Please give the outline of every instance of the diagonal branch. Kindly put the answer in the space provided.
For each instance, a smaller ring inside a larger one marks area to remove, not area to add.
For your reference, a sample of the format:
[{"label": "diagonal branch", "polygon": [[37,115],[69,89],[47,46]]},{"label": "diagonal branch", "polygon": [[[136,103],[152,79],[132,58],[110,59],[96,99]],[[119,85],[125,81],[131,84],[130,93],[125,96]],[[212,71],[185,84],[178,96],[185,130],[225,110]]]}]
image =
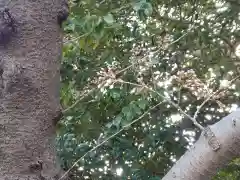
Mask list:
[{"label": "diagonal branch", "polygon": [[121,129],[104,140],[100,143],[98,144],[90,150],[88,151],[81,157],[76,161],[75,162],[58,180],[62,180],[78,163],[85,157],[90,153],[92,152],[104,144],[108,141],[116,136],[126,129],[130,127],[132,125],[140,120],[145,116],[152,110],[156,108],[158,106],[163,103],[163,101],[154,106],[150,108],[143,114],[139,117],[130,123],[122,127],[122,129]]},{"label": "diagonal branch", "polygon": [[183,114],[191,120],[194,124],[196,126],[201,130],[205,129],[203,128],[204,127],[200,125],[196,120],[197,119],[195,119],[186,113],[185,114],[184,110],[182,110],[180,106],[172,101],[168,98],[163,95],[155,90],[152,90],[154,89],[147,87],[149,86],[133,83],[129,82],[119,79],[121,80],[116,80],[120,83],[123,83],[132,85],[140,87],[143,87],[157,94],[162,98],[173,106]]}]

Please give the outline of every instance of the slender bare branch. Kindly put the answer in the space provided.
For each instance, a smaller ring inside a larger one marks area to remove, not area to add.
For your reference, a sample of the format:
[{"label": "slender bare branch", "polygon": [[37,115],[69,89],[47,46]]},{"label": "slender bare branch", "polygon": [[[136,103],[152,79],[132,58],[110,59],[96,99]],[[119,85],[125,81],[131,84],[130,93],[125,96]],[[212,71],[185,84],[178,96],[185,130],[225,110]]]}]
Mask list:
[{"label": "slender bare branch", "polygon": [[128,128],[132,125],[140,120],[145,116],[152,110],[156,108],[158,106],[163,103],[163,101],[154,106],[150,108],[144,113],[139,117],[133,121],[128,124],[124,126],[118,131],[107,138],[88,151],[81,157],[76,161],[75,162],[58,180],[60,180],[64,178],[78,163],[79,162],[90,153],[92,152],[104,144],[108,141],[116,136],[123,131]]},{"label": "slender bare branch", "polygon": [[180,106],[172,101],[168,98],[163,95],[155,90],[154,90],[151,88],[145,85],[138,84],[125,81],[124,81],[120,79],[121,80],[116,80],[120,83],[123,83],[132,85],[140,87],[143,87],[157,94],[162,98],[173,106],[184,115],[190,119],[194,124],[197,127],[201,130],[202,130],[205,128],[199,124],[195,119],[183,111]]},{"label": "slender bare branch", "polygon": [[[217,94],[224,89],[220,88],[219,89],[209,95],[209,97],[207,97],[197,109],[193,117],[196,121],[197,116],[201,109],[213,96]],[[232,79],[229,83],[230,85],[232,83],[240,77],[240,75]]]}]

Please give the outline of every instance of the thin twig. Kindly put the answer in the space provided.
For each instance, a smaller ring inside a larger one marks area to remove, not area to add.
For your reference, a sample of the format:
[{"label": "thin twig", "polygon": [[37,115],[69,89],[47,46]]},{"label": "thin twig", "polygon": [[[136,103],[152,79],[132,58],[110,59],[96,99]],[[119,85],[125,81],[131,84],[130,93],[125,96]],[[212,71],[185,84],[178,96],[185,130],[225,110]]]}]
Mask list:
[{"label": "thin twig", "polygon": [[133,63],[125,68],[124,68],[116,73],[116,75],[118,75],[125,71],[129,69],[133,66],[139,63],[140,62],[135,62]]},{"label": "thin twig", "polygon": [[91,33],[87,33],[83,34],[73,39],[68,40],[62,43],[66,44],[70,42],[76,41],[77,40],[81,38],[90,34]]},{"label": "thin twig", "polygon": [[92,152],[104,144],[108,141],[116,136],[127,128],[129,127],[140,120],[152,110],[156,108],[158,106],[163,103],[163,101],[154,106],[150,108],[143,114],[141,116],[130,123],[122,127],[122,129],[121,129],[117,132],[107,138],[97,145],[87,152],[81,157],[76,161],[75,162],[59,179],[57,180],[60,180],[64,178],[78,163],[79,162],[90,153]]},{"label": "thin twig", "polygon": [[[97,88],[92,88],[90,91],[86,92],[81,95],[80,96],[78,100],[76,100],[76,102],[69,107],[64,110],[63,113],[63,114],[67,112],[72,109],[78,104],[86,97],[90,95],[93,91],[101,88],[103,86],[101,86]],[[121,70],[116,73],[115,75],[118,75],[127,70],[136,64],[138,63],[134,63]],[[105,81],[107,80],[106,79],[102,80],[99,84],[103,84],[104,80]]]},{"label": "thin twig", "polygon": [[219,90],[216,91],[209,95],[209,97],[205,99],[202,103],[197,109],[197,110],[194,115],[193,118],[196,120],[198,114],[200,110],[212,97],[213,96],[219,92]]},{"label": "thin twig", "polygon": [[200,129],[202,130],[204,129],[203,126],[202,126],[192,117],[183,111],[180,107],[180,106],[175,103],[168,98],[163,95],[160,93],[152,89],[145,85],[138,84],[125,81],[124,81],[120,79],[121,80],[117,80],[118,82],[132,85],[140,87],[143,87],[157,94],[162,98],[173,106],[177,109],[183,114],[191,120],[194,124],[196,126]]},{"label": "thin twig", "polygon": [[[218,93],[223,89],[220,88],[214,92],[213,93],[209,95],[209,97],[205,99],[202,103],[197,109],[193,117],[196,121],[196,119],[198,114],[201,109],[214,95]],[[229,85],[239,78],[240,76],[240,75],[232,79],[229,83]]]},{"label": "thin twig", "polygon": [[82,95],[80,97],[76,102],[69,107],[64,110],[63,109],[63,114],[67,112],[72,109],[78,104],[86,97],[90,95],[94,90],[95,90],[97,89],[93,88],[91,90],[86,93],[85,93]]}]

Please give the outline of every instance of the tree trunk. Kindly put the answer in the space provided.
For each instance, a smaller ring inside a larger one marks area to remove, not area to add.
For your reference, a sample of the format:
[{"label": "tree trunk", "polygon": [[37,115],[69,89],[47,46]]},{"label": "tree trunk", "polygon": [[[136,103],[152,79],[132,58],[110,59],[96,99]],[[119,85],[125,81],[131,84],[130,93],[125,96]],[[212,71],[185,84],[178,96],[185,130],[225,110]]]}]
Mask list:
[{"label": "tree trunk", "polygon": [[0,8],[8,7],[15,20],[16,31],[11,34],[11,40],[0,45],[0,74],[1,76],[0,99],[0,157],[1,161],[0,166],[0,180],[51,180],[58,179],[61,171],[56,159],[56,154],[54,144],[55,125],[54,118],[59,115],[60,108],[59,97],[59,85],[60,77],[59,73],[62,41],[62,36],[61,29],[58,23],[58,14],[66,8],[63,0],[14,0],[8,1],[4,0],[0,0]]},{"label": "tree trunk", "polygon": [[[218,170],[226,165],[234,158],[239,157],[240,153],[240,108],[234,112],[227,116],[217,123],[211,126],[207,133],[203,132],[199,139],[190,150],[183,155],[166,175],[162,180],[211,180],[212,176],[216,174]],[[208,132],[212,131],[212,133]]]}]

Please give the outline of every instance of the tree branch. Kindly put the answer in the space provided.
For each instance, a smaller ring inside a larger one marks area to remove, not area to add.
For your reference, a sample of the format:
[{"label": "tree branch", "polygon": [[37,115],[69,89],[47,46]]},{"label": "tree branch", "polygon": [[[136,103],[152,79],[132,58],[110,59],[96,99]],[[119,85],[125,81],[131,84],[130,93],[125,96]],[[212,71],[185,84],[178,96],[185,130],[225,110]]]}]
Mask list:
[{"label": "tree branch", "polygon": [[230,162],[234,158],[238,157],[240,154],[239,150],[240,142],[240,108],[239,108],[218,122],[208,127],[211,129],[212,134],[214,134],[215,138],[219,143],[220,145],[217,150],[211,148],[210,139],[206,138],[203,133],[197,141],[176,163],[169,171],[162,180],[190,180],[194,179],[195,180],[210,179],[218,172],[216,171],[220,169]]},{"label": "tree branch", "polygon": [[90,153],[92,152],[104,144],[108,141],[116,136],[123,131],[128,128],[132,125],[140,120],[152,110],[156,108],[158,106],[163,103],[163,101],[154,106],[148,109],[148,111],[147,111],[138,118],[133,121],[130,123],[122,127],[122,129],[121,129],[101,142],[101,143],[98,144],[90,150],[88,151],[81,157],[76,161],[75,162],[63,175],[62,177],[57,180],[62,180],[80,161]]},{"label": "tree branch", "polygon": [[125,81],[124,81],[120,79],[121,80],[117,80],[117,82],[122,83],[128,84],[136,86],[145,88],[157,94],[162,98],[173,106],[184,115],[190,119],[196,127],[197,127],[201,130],[204,130],[204,127],[199,124],[195,119],[183,111],[180,106],[169,99],[160,93],[145,85],[138,84]]}]

